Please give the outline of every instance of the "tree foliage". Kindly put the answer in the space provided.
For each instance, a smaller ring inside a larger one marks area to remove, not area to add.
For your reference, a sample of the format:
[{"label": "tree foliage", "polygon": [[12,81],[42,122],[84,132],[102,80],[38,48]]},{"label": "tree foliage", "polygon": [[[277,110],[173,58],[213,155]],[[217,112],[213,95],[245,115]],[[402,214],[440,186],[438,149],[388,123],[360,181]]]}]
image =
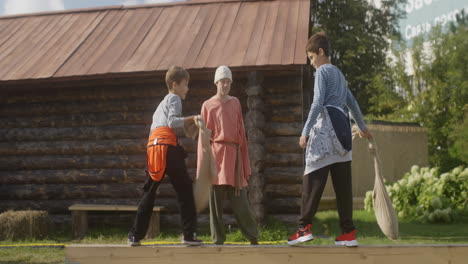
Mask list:
[{"label": "tree foliage", "polygon": [[[466,150],[467,134],[467,124],[465,112],[468,108],[468,25],[466,16],[461,16],[456,24],[450,25],[449,30],[438,27],[426,38],[421,37],[415,40],[410,51],[412,55],[414,73],[412,82],[401,73],[396,74],[401,77],[397,79],[399,85],[405,89],[408,99],[408,112],[415,121],[419,122],[428,129],[430,161],[432,165],[441,167],[442,171],[447,171],[455,166],[467,164]],[[425,42],[430,44],[429,50],[423,46]],[[400,58],[400,67],[405,62]]]},{"label": "tree foliage", "polygon": [[326,32],[330,39],[332,51],[331,56],[332,63],[339,67],[345,75],[349,86],[360,105],[363,113],[378,115],[389,113],[404,101],[393,91],[393,79],[386,60],[390,39],[396,39],[400,38],[398,27],[398,20],[403,17],[403,12],[399,8],[405,0],[384,0],[378,9],[365,0],[312,0],[311,8],[313,33],[320,31]]}]

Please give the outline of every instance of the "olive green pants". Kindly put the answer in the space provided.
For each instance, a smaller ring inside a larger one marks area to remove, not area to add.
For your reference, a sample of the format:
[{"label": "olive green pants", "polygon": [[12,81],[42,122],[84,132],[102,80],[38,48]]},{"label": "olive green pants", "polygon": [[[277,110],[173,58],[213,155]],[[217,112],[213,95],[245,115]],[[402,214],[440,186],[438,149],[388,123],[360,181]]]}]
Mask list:
[{"label": "olive green pants", "polygon": [[243,235],[249,240],[256,239],[258,238],[257,224],[248,199],[246,188],[242,189],[239,196],[235,196],[235,189],[233,186],[225,185],[214,185],[211,192],[209,201],[210,213],[210,225],[212,240],[216,245],[222,245],[226,239],[225,227],[223,219],[223,205],[225,199],[229,201],[237,222]]}]

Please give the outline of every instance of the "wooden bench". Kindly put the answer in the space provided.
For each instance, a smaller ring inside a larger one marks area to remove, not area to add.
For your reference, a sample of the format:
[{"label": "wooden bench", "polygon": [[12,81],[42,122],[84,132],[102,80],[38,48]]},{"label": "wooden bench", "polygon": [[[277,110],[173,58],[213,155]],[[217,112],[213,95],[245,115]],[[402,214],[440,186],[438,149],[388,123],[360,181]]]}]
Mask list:
[{"label": "wooden bench", "polygon": [[[79,239],[83,238],[87,231],[88,227],[88,211],[129,211],[136,212],[138,207],[134,205],[116,205],[94,204],[74,204],[68,208],[72,214],[72,231],[73,237]],[[164,207],[158,206],[153,207],[153,213],[151,218],[149,227],[145,238],[153,238],[160,234],[160,212],[164,210]]]}]

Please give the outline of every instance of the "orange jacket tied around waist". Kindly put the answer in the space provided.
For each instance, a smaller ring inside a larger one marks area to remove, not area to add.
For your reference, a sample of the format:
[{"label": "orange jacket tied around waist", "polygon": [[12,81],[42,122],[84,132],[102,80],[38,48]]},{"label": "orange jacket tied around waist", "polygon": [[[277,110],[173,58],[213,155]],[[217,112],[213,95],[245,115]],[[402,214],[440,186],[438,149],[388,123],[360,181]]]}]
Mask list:
[{"label": "orange jacket tied around waist", "polygon": [[163,177],[165,172],[166,166],[166,158],[167,150],[169,145],[176,146],[177,144],[177,136],[171,128],[165,126],[163,127],[159,127],[154,129],[149,137],[147,147],[147,170],[151,178],[155,181],[160,181]]}]

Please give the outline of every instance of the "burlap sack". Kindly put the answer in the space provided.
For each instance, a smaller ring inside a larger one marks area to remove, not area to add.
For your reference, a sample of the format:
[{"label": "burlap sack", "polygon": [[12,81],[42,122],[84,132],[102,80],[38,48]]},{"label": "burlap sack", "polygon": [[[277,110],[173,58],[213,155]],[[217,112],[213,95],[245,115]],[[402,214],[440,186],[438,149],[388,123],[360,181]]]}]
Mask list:
[{"label": "burlap sack", "polygon": [[196,208],[198,213],[202,211],[208,206],[209,196],[211,192],[212,182],[214,178],[217,175],[216,166],[210,143],[211,130],[206,127],[205,123],[201,117],[194,124],[199,129],[195,130],[193,129],[193,125],[186,126],[185,131],[187,137],[195,138],[197,132],[202,143],[197,146],[202,149],[197,151],[202,155],[198,155],[198,159],[202,159],[197,163],[201,165],[197,167],[197,173],[198,177],[195,179],[194,186],[194,196]]},{"label": "burlap sack", "polygon": [[[393,240],[398,239],[399,235],[399,227],[397,215],[395,210],[392,204],[392,201],[385,187],[384,182],[384,178],[381,169],[381,163],[379,153],[378,154],[377,146],[374,139],[370,139],[369,142],[369,151],[373,159],[375,174],[375,180],[373,192],[372,197],[373,201],[373,205],[376,218],[378,224],[383,233],[389,238]],[[356,128],[353,128],[353,140],[359,133]]]},{"label": "burlap sack", "polygon": [[375,142],[372,140],[370,140],[369,145],[369,150],[373,157],[375,173],[375,180],[373,192],[372,197],[374,210],[378,225],[384,234],[391,239],[394,240],[398,239],[399,233],[399,227],[397,215],[395,210],[392,204],[392,201],[388,194],[384,184],[384,180],[383,175],[381,171],[381,164],[379,156]]}]

